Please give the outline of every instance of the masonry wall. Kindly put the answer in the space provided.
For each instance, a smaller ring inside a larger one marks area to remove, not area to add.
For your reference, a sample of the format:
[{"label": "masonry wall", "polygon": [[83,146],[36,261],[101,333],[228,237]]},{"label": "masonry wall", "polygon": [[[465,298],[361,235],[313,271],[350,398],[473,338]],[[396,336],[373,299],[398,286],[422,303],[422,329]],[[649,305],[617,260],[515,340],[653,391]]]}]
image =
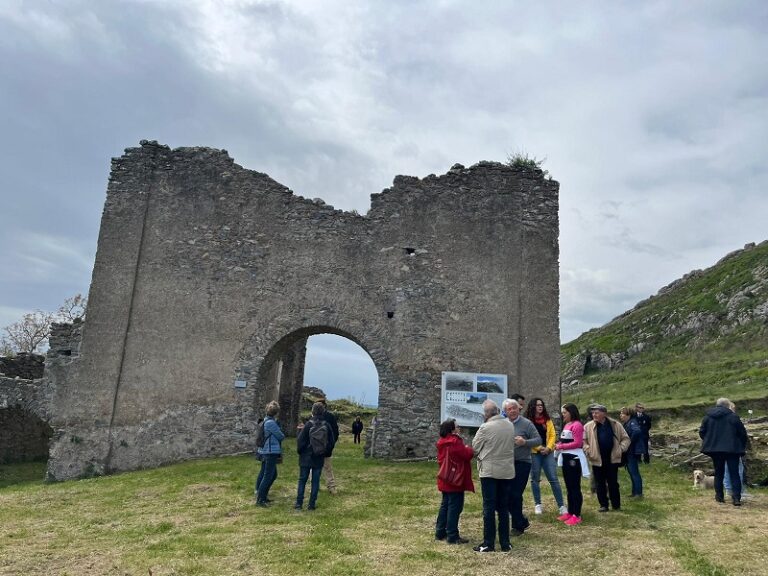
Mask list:
[{"label": "masonry wall", "polygon": [[240,168],[224,151],[202,148],[173,149],[146,142],[113,160],[80,354],[57,379],[52,420],[58,432],[49,461],[49,478],[56,479],[157,465],[181,459],[251,450],[254,425],[267,400],[281,398],[285,421],[295,421],[303,372],[305,340],[314,333],[335,333],[352,339],[367,351],[378,369],[380,384],[376,455],[395,457],[432,454],[439,418],[441,370],[507,373],[511,389],[557,402],[559,348],[557,184],[536,171],[516,170],[498,163],[481,163],[468,169],[457,165],[443,176],[396,177],[392,187],[374,196],[367,216],[337,211],[321,202],[303,199],[265,175]]}]

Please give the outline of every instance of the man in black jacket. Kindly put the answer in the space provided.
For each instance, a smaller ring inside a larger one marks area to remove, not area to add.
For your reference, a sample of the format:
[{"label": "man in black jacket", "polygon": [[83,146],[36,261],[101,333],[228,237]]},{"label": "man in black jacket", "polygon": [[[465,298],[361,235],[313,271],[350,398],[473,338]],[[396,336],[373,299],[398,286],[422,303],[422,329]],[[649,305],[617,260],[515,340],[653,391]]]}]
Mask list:
[{"label": "man in black jacket", "polygon": [[731,402],[726,398],[719,398],[716,403],[716,407],[708,411],[702,422],[699,432],[702,442],[701,452],[711,457],[713,461],[715,481],[715,499],[719,502],[724,502],[724,489],[723,482],[725,467],[727,462],[732,488],[732,501],[734,506],[741,506],[741,480],[738,472],[739,458],[746,452],[747,436],[746,430],[740,419],[730,408]]},{"label": "man in black jacket", "polygon": [[[325,459],[323,469],[323,474],[325,477],[328,490],[330,494],[334,495],[337,491],[332,461],[332,449]],[[335,444],[339,437],[339,430],[337,420],[334,414],[327,409],[327,404],[326,397],[320,397],[317,402],[322,403],[326,410],[324,417],[326,422],[330,425],[333,436],[333,444]]]}]

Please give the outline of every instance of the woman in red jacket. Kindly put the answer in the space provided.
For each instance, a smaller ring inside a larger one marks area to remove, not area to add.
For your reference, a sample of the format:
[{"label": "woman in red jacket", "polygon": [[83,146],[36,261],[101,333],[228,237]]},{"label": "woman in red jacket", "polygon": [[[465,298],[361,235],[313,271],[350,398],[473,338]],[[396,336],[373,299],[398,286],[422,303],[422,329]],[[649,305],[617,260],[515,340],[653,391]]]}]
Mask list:
[{"label": "woman in red jacket", "polygon": [[456,484],[450,484],[446,481],[438,477],[437,482],[438,489],[442,494],[442,500],[437,518],[435,536],[437,540],[445,540],[450,544],[463,544],[469,541],[459,536],[458,522],[464,505],[464,491],[474,492],[471,469],[471,460],[474,454],[473,448],[464,444],[463,440],[459,435],[460,429],[454,419],[448,419],[440,425],[439,433],[440,437],[437,443],[437,452],[438,464],[442,465],[445,459],[449,458],[458,465],[461,471]]}]

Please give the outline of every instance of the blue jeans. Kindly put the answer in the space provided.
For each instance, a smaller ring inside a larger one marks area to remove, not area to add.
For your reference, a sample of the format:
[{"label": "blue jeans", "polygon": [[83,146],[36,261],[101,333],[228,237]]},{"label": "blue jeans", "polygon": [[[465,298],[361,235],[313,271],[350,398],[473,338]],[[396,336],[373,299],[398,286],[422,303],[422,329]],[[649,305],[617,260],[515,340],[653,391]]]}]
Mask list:
[{"label": "blue jeans", "polygon": [[511,525],[513,529],[522,532],[529,526],[529,522],[523,512],[523,494],[529,479],[531,467],[531,463],[523,460],[515,460],[515,477],[509,481],[509,512],[511,516]]},{"label": "blue jeans", "polygon": [[262,456],[262,465],[256,485],[257,498],[257,502],[261,503],[265,503],[267,499],[269,490],[277,477],[277,460],[280,454],[266,454]]},{"label": "blue jeans", "polygon": [[643,483],[639,468],[640,461],[643,457],[643,454],[635,454],[627,453],[627,459],[626,468],[631,480],[632,488],[631,494],[634,496],[641,496],[643,493]]},{"label": "blue jeans", "polygon": [[314,468],[307,466],[302,466],[300,469],[297,491],[297,496],[295,506],[301,508],[303,504],[306,484],[311,472],[311,483],[308,507],[314,510],[320,486],[320,480],[323,468],[322,466]]},{"label": "blue jeans", "polygon": [[463,510],[464,504],[464,491],[459,492],[442,492],[442,499],[436,522],[435,535],[436,539],[441,539],[446,538],[448,542],[456,542],[460,535],[458,525],[460,516]]},{"label": "blue jeans", "polygon": [[[744,463],[743,458],[739,458],[739,463],[738,470],[741,481],[742,488],[741,493],[742,497],[746,492],[745,486]],[[727,462],[726,463],[723,481],[724,487],[726,491],[731,492],[732,490],[732,486],[729,472],[729,468]]]},{"label": "blue jeans", "polygon": [[549,482],[558,507],[562,507],[564,502],[562,491],[556,471],[556,460],[553,452],[545,456],[537,453],[532,455],[531,480],[531,486],[535,504],[541,504],[540,478],[542,469],[546,477]]},{"label": "blue jeans", "polygon": [[498,515],[498,534],[499,542],[502,548],[508,548],[510,544],[509,519],[509,484],[512,480],[480,477],[483,502],[483,544],[493,549],[495,548],[496,534],[496,518]]}]

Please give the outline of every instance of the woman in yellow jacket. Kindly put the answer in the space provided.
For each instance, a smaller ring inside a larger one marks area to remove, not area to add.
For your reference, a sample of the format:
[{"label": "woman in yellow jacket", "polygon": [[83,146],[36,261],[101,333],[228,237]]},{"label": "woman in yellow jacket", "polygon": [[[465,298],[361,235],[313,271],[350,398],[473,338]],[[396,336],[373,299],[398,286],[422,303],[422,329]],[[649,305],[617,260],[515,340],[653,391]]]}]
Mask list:
[{"label": "woman in yellow jacket", "polygon": [[533,398],[528,405],[526,416],[534,425],[542,438],[542,445],[532,448],[532,463],[530,475],[532,492],[534,497],[535,505],[534,510],[535,514],[542,514],[543,510],[541,501],[540,480],[542,469],[549,482],[558,507],[558,515],[566,514],[567,509],[564,505],[563,494],[558,478],[556,460],[554,454],[554,449],[557,437],[553,422],[547,411],[544,401],[540,398]]}]

